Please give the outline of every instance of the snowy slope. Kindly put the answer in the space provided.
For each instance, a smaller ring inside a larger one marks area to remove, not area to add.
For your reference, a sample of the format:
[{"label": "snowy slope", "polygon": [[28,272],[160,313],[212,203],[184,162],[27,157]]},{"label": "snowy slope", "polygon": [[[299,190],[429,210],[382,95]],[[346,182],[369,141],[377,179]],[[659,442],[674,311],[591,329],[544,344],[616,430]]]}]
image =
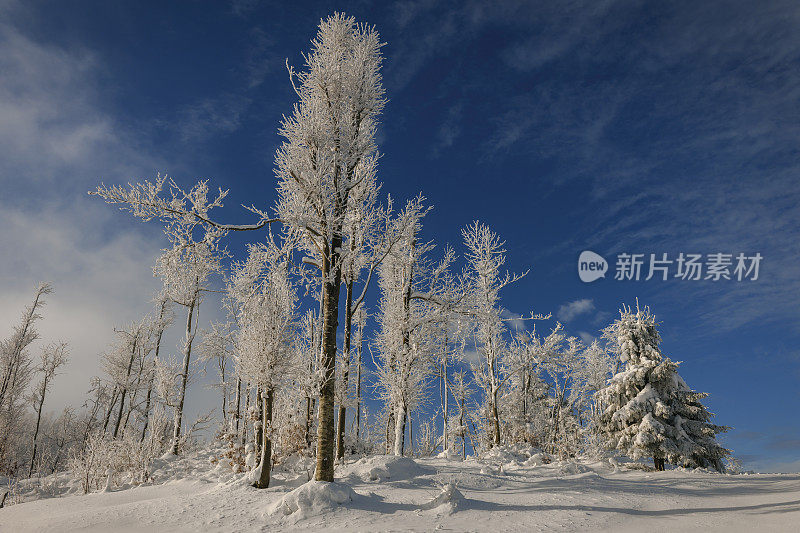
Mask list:
[{"label": "snowy slope", "polygon": [[[112,492],[44,499],[15,505],[0,510],[0,532],[51,531],[268,531],[315,530],[338,531],[574,531],[597,530],[632,531],[795,531],[800,521],[800,474],[721,475],[698,471],[644,472],[618,469],[606,463],[542,463],[536,455],[500,453],[483,461],[436,459],[413,460],[383,456],[354,460],[337,469],[337,485],[325,492],[306,482],[308,473],[275,472],[274,486],[262,492],[247,486],[241,477],[210,466],[207,453],[190,460],[164,461],[154,473],[164,483]],[[280,500],[300,501],[301,512],[288,512]]]}]

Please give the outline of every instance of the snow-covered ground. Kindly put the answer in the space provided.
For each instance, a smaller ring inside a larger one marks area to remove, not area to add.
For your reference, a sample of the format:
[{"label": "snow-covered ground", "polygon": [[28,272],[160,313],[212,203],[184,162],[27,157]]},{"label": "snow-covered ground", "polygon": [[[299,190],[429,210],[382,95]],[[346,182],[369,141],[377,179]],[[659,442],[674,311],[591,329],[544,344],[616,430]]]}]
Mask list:
[{"label": "snow-covered ground", "polygon": [[502,451],[480,461],[437,458],[415,460],[385,456],[353,459],[337,469],[337,484],[307,483],[309,473],[299,463],[275,472],[272,487],[261,491],[247,485],[243,475],[235,475],[211,464],[212,452],[206,451],[188,459],[160,460],[152,471],[156,484],[109,492],[46,498],[0,508],[0,531],[18,532],[33,531],[270,531],[293,530],[358,531],[576,531],[599,530],[630,531],[797,531],[800,526],[800,474],[723,475],[699,471],[650,472],[620,468],[604,462],[557,462],[543,464],[541,455],[532,450]]}]

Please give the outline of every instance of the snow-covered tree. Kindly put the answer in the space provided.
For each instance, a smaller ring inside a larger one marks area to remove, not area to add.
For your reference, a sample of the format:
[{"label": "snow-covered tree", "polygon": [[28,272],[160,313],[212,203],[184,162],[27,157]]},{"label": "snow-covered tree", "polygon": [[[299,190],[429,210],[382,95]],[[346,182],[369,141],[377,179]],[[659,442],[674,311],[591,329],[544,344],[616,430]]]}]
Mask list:
[{"label": "snow-covered tree", "polygon": [[180,392],[175,411],[175,420],[172,453],[177,454],[181,432],[186,390],[188,384],[193,344],[197,329],[193,321],[202,301],[203,293],[209,290],[209,278],[213,275],[221,272],[221,257],[227,254],[219,245],[220,238],[224,235],[224,231],[207,226],[198,238],[197,233],[197,222],[184,217],[171,220],[165,230],[172,247],[164,250],[158,259],[154,271],[164,282],[164,292],[171,301],[187,308],[186,332],[183,341],[183,366],[180,375]]},{"label": "snow-covered tree", "polygon": [[602,453],[601,415],[603,410],[602,404],[599,400],[598,392],[606,387],[608,380],[614,372],[616,359],[596,338],[580,353],[581,365],[577,381],[580,387],[582,405],[580,407],[586,447],[586,452],[591,455],[598,455]]},{"label": "snow-covered tree", "polygon": [[41,353],[40,363],[35,369],[36,373],[40,374],[40,380],[35,389],[33,396],[34,407],[36,414],[36,422],[32,442],[32,450],[28,476],[32,474],[37,456],[38,439],[42,418],[42,414],[46,395],[57,372],[58,368],[66,364],[68,357],[67,344],[63,342],[51,344],[44,348]]},{"label": "snow-covered tree", "polygon": [[278,214],[290,230],[302,235],[304,245],[316,256],[322,282],[322,340],[320,365],[324,372],[319,401],[316,480],[333,481],[334,451],[334,399],[339,299],[344,263],[347,216],[355,193],[364,180],[372,180],[377,156],[375,137],[378,117],[385,103],[380,71],[382,61],[381,44],[377,32],[369,26],[356,24],[355,19],[338,13],[321,21],[303,71],[292,74],[292,81],[299,98],[291,114],[283,120],[280,132],[285,139],[276,156],[279,201],[277,207]]},{"label": "snow-covered tree", "polygon": [[116,415],[111,433],[113,438],[117,437],[121,428],[124,433],[128,418],[124,416],[127,401],[128,412],[132,411],[136,394],[141,384],[143,371],[147,366],[146,360],[154,347],[153,330],[153,322],[151,316],[146,316],[141,319],[115,331],[118,336],[118,340],[109,351],[102,355],[103,367],[111,382],[113,391],[106,414],[104,426],[104,432],[111,422],[114,410],[116,409]]},{"label": "snow-covered tree", "polygon": [[506,286],[520,279],[526,274],[516,275],[500,271],[505,262],[504,242],[487,226],[476,221],[461,231],[467,251],[466,255],[468,267],[465,273],[465,284],[471,294],[469,300],[470,310],[475,322],[475,344],[481,360],[472,366],[475,377],[484,392],[486,418],[489,424],[490,440],[493,445],[499,445],[501,441],[501,428],[498,403],[501,395],[501,388],[508,376],[503,360],[509,352],[505,336],[506,328],[501,315],[502,310],[499,303],[499,293]]},{"label": "snow-covered tree", "polygon": [[229,322],[213,322],[208,330],[203,330],[202,340],[200,346],[200,362],[206,365],[213,362],[218,373],[219,381],[211,386],[220,390],[221,398],[221,411],[223,428],[230,426],[228,418],[229,412],[228,401],[230,385],[229,381],[228,364],[234,355],[233,348],[233,324]]},{"label": "snow-covered tree", "polygon": [[421,326],[425,320],[425,306],[421,301],[412,301],[412,295],[421,285],[421,257],[432,245],[417,243],[418,225],[408,231],[404,238],[379,268],[379,285],[381,292],[378,317],[379,329],[376,340],[379,356],[377,363],[377,374],[380,393],[390,413],[390,418],[395,424],[393,451],[395,455],[403,455],[405,430],[409,411],[417,407],[426,397],[424,384],[431,369],[430,346]]},{"label": "snow-covered tree", "polygon": [[228,284],[228,294],[236,303],[238,330],[235,337],[238,368],[240,374],[259,387],[260,409],[261,415],[257,429],[262,432],[260,461],[252,475],[255,487],[267,489],[270,479],[273,434],[272,419],[273,405],[278,387],[287,380],[287,373],[293,365],[293,351],[292,346],[296,298],[295,291],[289,278],[290,248],[279,248],[271,239],[267,245],[250,245],[248,259],[243,263],[236,266]]},{"label": "snow-covered tree", "polygon": [[535,329],[518,331],[511,342],[509,356],[506,364],[510,375],[508,387],[503,396],[503,413],[509,427],[508,431],[511,442],[526,442],[532,446],[544,447],[550,426],[551,402],[549,402],[550,387],[542,378],[542,363],[553,349],[557,331],[542,339]]},{"label": "snow-covered tree", "polygon": [[94,193],[111,203],[118,204],[143,219],[180,220],[226,231],[255,230],[279,220],[310,254],[310,262],[318,267],[321,281],[321,351],[320,366],[324,372],[319,401],[316,479],[333,482],[334,450],[334,398],[339,299],[346,249],[346,220],[359,189],[373,179],[378,155],[375,140],[378,117],[385,103],[380,71],[382,60],[380,39],[374,28],[356,23],[355,19],[337,13],[321,21],[316,38],[312,40],[311,51],[305,55],[305,69],[297,73],[290,69],[292,82],[299,99],[291,114],[283,120],[280,131],[285,140],[276,153],[276,173],[278,184],[277,219],[252,206],[248,209],[262,217],[257,223],[246,225],[219,224],[208,216],[209,208],[221,206],[228,191],[222,191],[209,202],[207,185],[204,180],[187,192],[170,180],[168,194],[164,194],[165,177],[125,187],[100,185]]},{"label": "snow-covered tree", "polygon": [[575,455],[581,447],[580,414],[584,396],[580,381],[581,362],[579,357],[585,347],[576,337],[566,337],[559,323],[554,330],[543,343],[545,349],[540,365],[549,385],[550,414],[548,422],[549,430],[544,443],[547,451],[564,457]]},{"label": "snow-covered tree", "polygon": [[32,304],[25,308],[20,323],[14,328],[11,336],[0,342],[0,471],[13,472],[20,465],[18,460],[11,457],[15,439],[20,438],[20,426],[26,406],[25,393],[32,377],[32,358],[27,348],[40,337],[35,327],[35,322],[41,318],[39,312],[45,304],[44,296],[54,292],[50,283],[40,283],[35,290]]},{"label": "snow-covered tree", "polygon": [[708,394],[692,391],[677,373],[679,363],[674,362],[664,356],[659,346],[661,339],[657,331],[655,318],[647,307],[640,309],[637,302],[636,311],[623,307],[617,320],[604,330],[603,335],[624,366],[597,395],[604,409],[601,416],[602,428],[606,436],[608,447],[636,459],[647,456],[653,457],[656,469],[663,470],[665,461],[689,467],[709,467],[723,472],[723,459],[731,453],[717,442],[715,435],[728,429],[711,423],[712,416],[700,402]]},{"label": "snow-covered tree", "polygon": [[462,457],[466,459],[467,438],[470,434],[468,429],[469,417],[468,405],[472,392],[470,387],[470,383],[465,370],[459,369],[454,372],[450,384],[450,389],[456,402],[458,410],[458,414],[453,416],[449,421],[449,434],[453,436],[461,438],[462,452]]}]

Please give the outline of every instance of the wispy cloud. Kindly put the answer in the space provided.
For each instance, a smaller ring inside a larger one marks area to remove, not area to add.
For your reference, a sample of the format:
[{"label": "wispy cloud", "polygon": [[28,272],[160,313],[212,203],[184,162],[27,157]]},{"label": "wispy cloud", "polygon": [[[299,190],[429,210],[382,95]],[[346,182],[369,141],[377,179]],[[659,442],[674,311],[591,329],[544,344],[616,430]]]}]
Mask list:
[{"label": "wispy cloud", "polygon": [[[63,186],[66,181],[73,185],[77,181],[87,183],[96,179],[101,170],[125,173],[143,164],[154,167],[156,161],[150,156],[142,154],[135,139],[120,130],[112,117],[102,109],[96,74],[99,66],[97,58],[90,50],[57,48],[34,41],[14,27],[0,22],[0,102],[0,161],[0,183],[15,190],[26,186],[40,193],[42,188]],[[92,169],[86,161],[96,164]]]},{"label": "wispy cloud", "polygon": [[[784,296],[800,292],[800,229],[800,188],[796,187],[800,168],[796,138],[800,135],[800,75],[793,66],[800,58],[800,37],[793,31],[800,14],[790,2],[775,2],[767,11],[745,3],[733,3],[723,20],[717,10],[703,4],[663,9],[654,26],[646,31],[631,24],[638,11],[629,8],[617,18],[594,12],[581,32],[564,31],[557,39],[530,37],[505,49],[505,63],[523,76],[551,61],[567,61],[540,78],[527,94],[509,94],[485,149],[491,159],[524,152],[551,163],[559,171],[539,178],[550,186],[586,184],[582,199],[571,209],[577,219],[590,204],[593,217],[592,232],[561,240],[548,253],[594,249],[603,253],[634,252],[762,253],[765,257],[761,279],[751,284],[664,283],[647,287],[647,292],[680,308],[687,300],[706,302],[692,312],[695,318],[724,332],[757,321],[762,324],[800,316],[800,301]],[[637,48],[622,48],[631,35],[636,36]],[[559,29],[560,13],[553,13],[548,20]],[[583,73],[579,81],[572,75],[575,70]]]},{"label": "wispy cloud", "polygon": [[570,322],[578,316],[590,312],[595,308],[593,300],[589,299],[582,299],[564,304],[559,307],[557,314],[558,319],[563,322]]},{"label": "wispy cloud", "polygon": [[47,305],[42,312],[43,318],[36,327],[42,332],[42,339],[36,345],[62,339],[70,344],[70,362],[56,381],[52,399],[54,405],[79,404],[88,385],[88,378],[99,371],[99,356],[113,339],[113,329],[150,310],[150,296],[159,288],[152,272],[153,259],[159,252],[160,240],[139,231],[131,230],[121,231],[108,238],[103,228],[117,223],[112,219],[120,216],[102,205],[46,202],[35,212],[4,206],[0,211],[0,250],[6,251],[0,255],[0,289],[4,295],[0,307],[0,338],[8,336],[24,306],[29,304],[34,284],[40,281],[51,281],[56,292],[47,298]]},{"label": "wispy cloud", "polygon": [[584,344],[589,345],[597,339],[595,335],[592,335],[592,334],[585,331],[578,331],[578,336],[582,341]]},{"label": "wispy cloud", "polygon": [[[113,328],[149,310],[151,296],[157,285],[152,273],[152,263],[163,243],[159,228],[134,225],[115,210],[86,195],[86,191],[102,179],[125,181],[136,175],[149,175],[163,163],[160,157],[137,140],[136,133],[122,126],[104,105],[99,77],[104,67],[96,54],[84,48],[59,47],[42,43],[7,22],[0,22],[0,165],[0,186],[5,192],[0,198],[0,277],[0,338],[10,334],[37,281],[52,281],[56,292],[50,297],[38,327],[43,337],[37,344],[63,339],[70,344],[71,362],[55,382],[52,398],[54,405],[81,405],[90,376],[99,373],[98,357],[113,339]],[[23,6],[5,4],[10,20]]]},{"label": "wispy cloud", "polygon": [[212,98],[204,98],[199,101],[184,106],[178,113],[177,120],[173,126],[182,140],[187,142],[206,141],[218,135],[231,133],[239,129],[246,111],[252,102],[250,98],[241,94],[223,94]]},{"label": "wispy cloud", "polygon": [[463,109],[463,102],[458,102],[448,108],[445,119],[438,129],[435,143],[433,147],[434,155],[438,155],[442,151],[452,146],[461,134],[462,129],[461,124]]}]

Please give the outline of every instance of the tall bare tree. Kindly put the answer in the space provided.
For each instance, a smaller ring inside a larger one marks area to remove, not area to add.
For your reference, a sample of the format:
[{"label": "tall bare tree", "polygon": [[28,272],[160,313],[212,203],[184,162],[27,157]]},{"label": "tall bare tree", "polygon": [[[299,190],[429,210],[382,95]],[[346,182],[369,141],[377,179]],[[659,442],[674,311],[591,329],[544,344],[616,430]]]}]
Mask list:
[{"label": "tall bare tree", "polygon": [[42,350],[40,364],[35,370],[41,374],[40,382],[37,386],[33,396],[34,406],[36,413],[36,420],[32,443],[32,448],[31,457],[28,475],[32,474],[37,456],[37,451],[38,439],[46,393],[51,385],[58,369],[68,361],[67,343],[60,342],[49,345]]}]

